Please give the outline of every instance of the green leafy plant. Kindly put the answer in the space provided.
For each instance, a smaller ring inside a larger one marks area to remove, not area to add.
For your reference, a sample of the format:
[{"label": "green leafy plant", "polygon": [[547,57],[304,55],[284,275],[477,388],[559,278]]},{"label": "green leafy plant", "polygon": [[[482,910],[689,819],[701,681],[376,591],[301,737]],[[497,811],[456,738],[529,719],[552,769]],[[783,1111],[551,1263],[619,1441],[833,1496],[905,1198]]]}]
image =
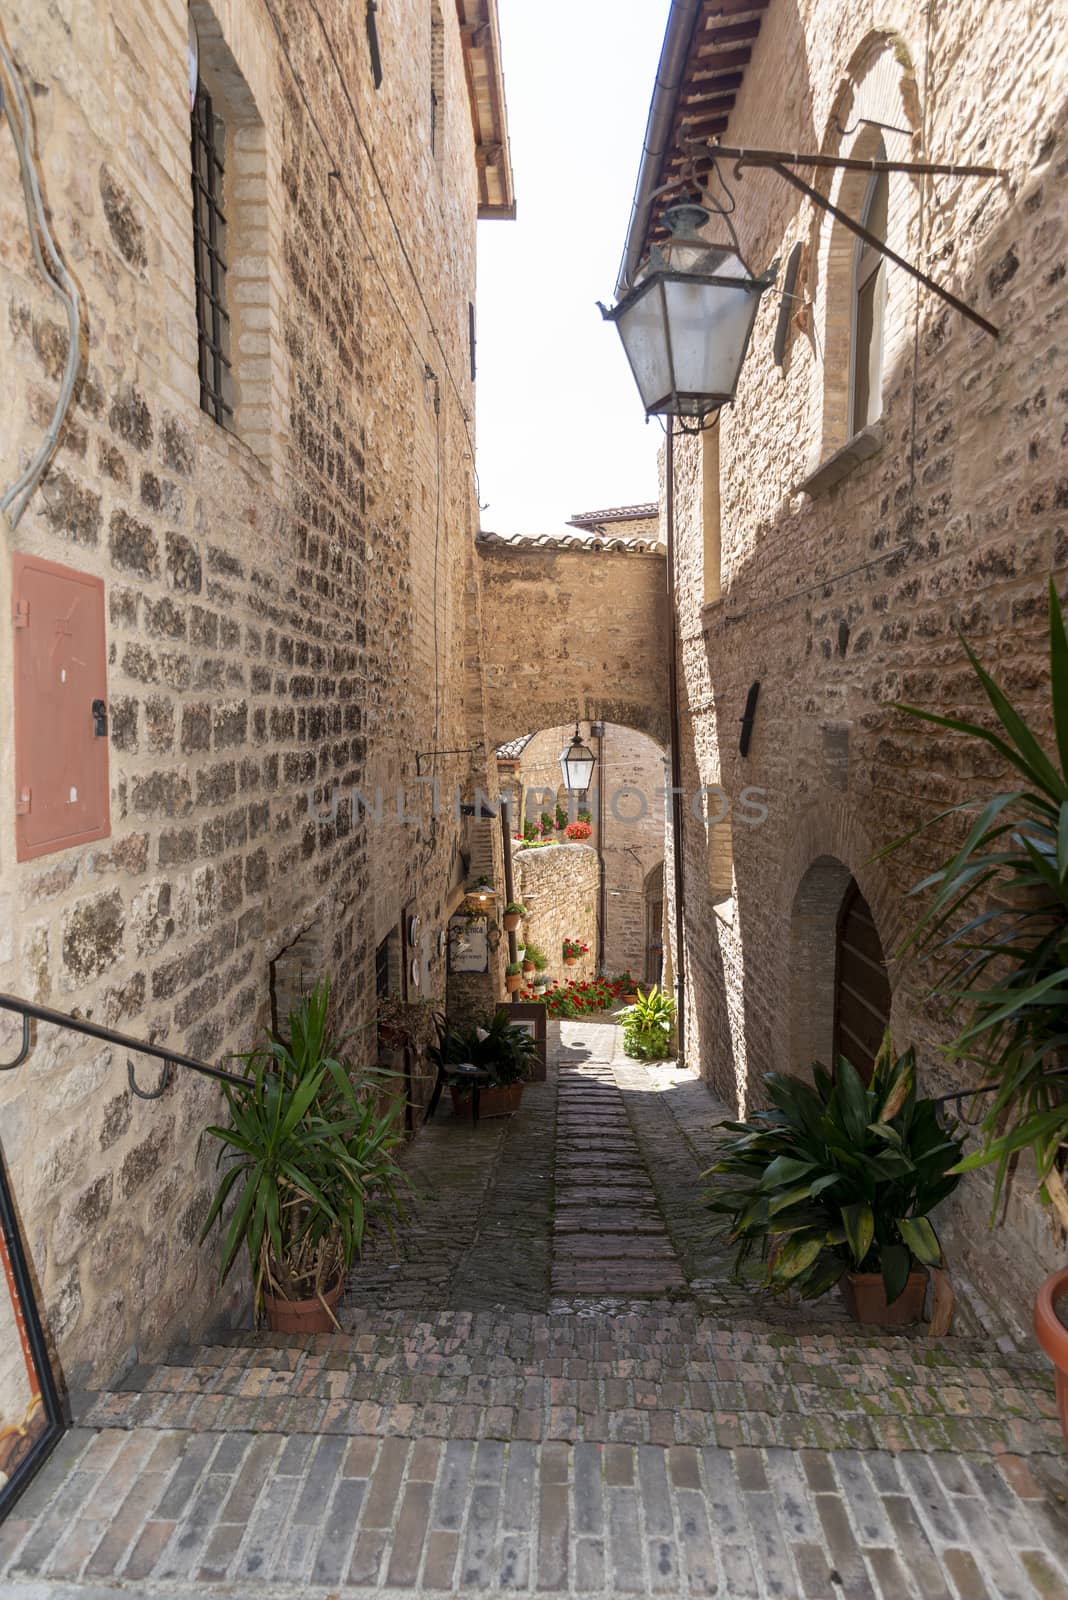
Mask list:
[{"label": "green leafy plant", "polygon": [[558,803],[555,808],[555,829],[559,831],[563,830],[567,823],[568,819],[567,809]]},{"label": "green leafy plant", "polygon": [[382,1214],[389,1222],[397,1211],[404,1177],[393,1153],[404,1137],[397,1124],[401,1103],[395,1096],[383,1111],[380,1092],[394,1077],[370,1067],[355,1084],[341,1054],[347,1041],[333,1037],[328,1024],[329,988],[325,980],[299,1002],[289,1015],[289,1042],[269,1032],[263,1046],[239,1056],[249,1075],[247,1086],[224,1086],[232,1120],[228,1126],[211,1126],[205,1131],[221,1143],[217,1164],[224,1170],[201,1233],[202,1242],[217,1223],[225,1228],[219,1280],[227,1278],[243,1246],[248,1250],[257,1308],[266,1292],[287,1300],[320,1298],[351,1268],[371,1215]]},{"label": "green leafy plant", "polygon": [[715,1178],[707,1200],[717,1220],[713,1230],[736,1246],[735,1275],[756,1250],[766,1264],[765,1287],[776,1293],[795,1287],[805,1299],[825,1293],[847,1271],[882,1274],[888,1303],[904,1291],[913,1260],[938,1266],[943,1254],[928,1213],[956,1187],[962,1140],[939,1126],[934,1101],[916,1097],[914,1051],[896,1057],[887,1035],[867,1087],[854,1067],[842,1057],[835,1077],[817,1063],[812,1084],[791,1075],[772,1073],[764,1079],[773,1107],[744,1122],[724,1122],[724,1153],[705,1176]]},{"label": "green leafy plant", "polygon": [[565,938],[563,942],[563,960],[576,960],[588,953],[588,946],[580,940]]},{"label": "green leafy plant", "polygon": [[508,977],[521,975],[522,969],[522,964],[518,961],[508,963],[505,970]]},{"label": "green leafy plant", "polygon": [[527,1078],[537,1057],[537,1046],[529,1031],[510,1022],[506,1009],[482,1016],[456,1029],[441,1015],[438,1019],[438,1040],[429,1051],[432,1061],[445,1067],[466,1063],[488,1070],[498,1086],[522,1081]]},{"label": "green leafy plant", "polygon": [[547,958],[542,948],[534,944],[528,942],[525,952],[526,958],[531,963],[539,974],[547,968]]},{"label": "green leafy plant", "polygon": [[977,813],[961,846],[910,891],[915,896],[930,895],[930,902],[904,947],[947,962],[934,992],[965,1018],[947,1053],[953,1059],[972,1059],[998,1086],[981,1126],[981,1147],[961,1162],[961,1172],[995,1163],[995,1215],[1008,1172],[1022,1149],[1031,1148],[1043,1194],[1068,1228],[1068,1199],[1058,1159],[1068,1137],[1068,1075],[1055,1069],[1068,1041],[1068,713],[1068,643],[1056,588],[1049,580],[1050,713],[1057,753],[1051,754],[965,642],[961,642],[995,717],[992,727],[904,705],[899,710],[986,745],[1023,778],[1023,786],[968,800],[941,813],[883,851],[884,855],[955,814]]},{"label": "green leafy plant", "polygon": [[528,911],[524,904],[514,901],[505,906],[504,915],[518,916],[524,918],[529,915]]},{"label": "green leafy plant", "polygon": [[638,999],[620,1013],[624,1035],[624,1053],[640,1059],[664,1059],[670,1055],[675,1015],[674,999],[654,985],[646,994],[638,989]]}]

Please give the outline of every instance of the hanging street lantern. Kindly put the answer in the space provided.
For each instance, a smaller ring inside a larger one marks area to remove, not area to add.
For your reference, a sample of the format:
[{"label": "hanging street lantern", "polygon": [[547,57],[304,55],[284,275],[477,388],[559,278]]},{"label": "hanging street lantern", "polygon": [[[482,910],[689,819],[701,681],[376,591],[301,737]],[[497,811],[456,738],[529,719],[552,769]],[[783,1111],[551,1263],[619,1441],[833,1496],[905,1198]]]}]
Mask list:
[{"label": "hanging street lantern", "polygon": [[559,760],[564,785],[568,790],[576,793],[580,799],[584,797],[590,786],[596,759],[593,753],[583,742],[576,721],[575,733],[570,744],[561,754]]},{"label": "hanging street lantern", "polygon": [[612,310],[600,305],[603,318],[615,322],[647,414],[695,419],[698,429],[708,415],[733,399],[761,296],[775,279],[778,262],[760,279],[753,276],[737,248],[700,238],[697,231],[709,221],[709,210],[689,201],[666,209],[662,217],[672,236],[663,247],[654,247],[632,290]]}]

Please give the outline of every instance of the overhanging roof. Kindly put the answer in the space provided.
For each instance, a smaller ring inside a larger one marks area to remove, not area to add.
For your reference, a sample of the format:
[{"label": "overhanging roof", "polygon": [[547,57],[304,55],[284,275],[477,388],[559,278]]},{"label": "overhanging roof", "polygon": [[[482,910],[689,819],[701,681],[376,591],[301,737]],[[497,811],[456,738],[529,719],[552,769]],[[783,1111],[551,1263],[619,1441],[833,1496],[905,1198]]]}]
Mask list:
[{"label": "overhanging roof", "polygon": [[516,210],[503,78],[497,0],[456,0],[474,135],[479,194],[478,215],[481,219],[514,219]]},{"label": "overhanging roof", "polygon": [[610,508],[575,514],[568,522],[568,526],[585,529],[598,528],[606,524],[659,519],[659,506],[656,502]]},{"label": "overhanging roof", "polygon": [[[682,177],[689,154],[687,140],[708,141],[724,132],[770,0],[672,0],[649,114],[627,238],[616,288],[617,298],[630,286],[651,244],[666,236],[660,218],[663,209],[677,198],[678,193],[658,194],[664,186]],[[697,158],[694,177],[701,184],[710,169],[710,160]]]}]

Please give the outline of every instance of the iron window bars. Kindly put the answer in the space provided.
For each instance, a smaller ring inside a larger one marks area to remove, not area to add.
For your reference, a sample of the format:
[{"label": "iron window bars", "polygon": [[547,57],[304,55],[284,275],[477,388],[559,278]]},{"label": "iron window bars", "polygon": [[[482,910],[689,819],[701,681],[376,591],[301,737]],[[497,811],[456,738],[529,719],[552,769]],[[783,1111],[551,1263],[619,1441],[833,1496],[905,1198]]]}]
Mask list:
[{"label": "iron window bars", "polygon": [[226,262],[224,254],[226,218],[221,206],[224,169],[222,154],[223,127],[203,82],[198,78],[191,123],[191,146],[196,314],[201,408],[223,426],[232,428],[233,416],[230,350],[230,320],[226,307]]}]

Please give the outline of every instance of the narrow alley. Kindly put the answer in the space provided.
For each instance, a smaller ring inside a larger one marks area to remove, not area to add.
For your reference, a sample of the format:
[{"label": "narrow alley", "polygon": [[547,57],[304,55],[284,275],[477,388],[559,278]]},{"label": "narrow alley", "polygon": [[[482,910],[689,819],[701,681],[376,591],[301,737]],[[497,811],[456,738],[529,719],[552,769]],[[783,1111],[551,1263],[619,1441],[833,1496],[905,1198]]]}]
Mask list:
[{"label": "narrow alley", "polygon": [[472,1125],[445,1112],[408,1148],[416,1199],[404,1234],[379,1236],[351,1279],[340,1336],[233,1333],[217,1344],[175,1349],[160,1366],[132,1371],[120,1390],[80,1396],[78,1421],[0,1531],[2,1592],[13,1600],[65,1599],[100,1600],[122,1593],[215,1597],[440,1594],[501,1590],[599,1596],[658,1593],[729,1596],[1022,1597],[1063,1595],[1068,1512],[1057,1487],[1059,1431],[1041,1357],[971,1323],[946,1339],[856,1329],[835,1307],[757,1306],[708,1239],[700,1182],[723,1110],[693,1073],[624,1058],[613,1023],[564,1023],[547,1082],[529,1087],[518,1116]]}]

